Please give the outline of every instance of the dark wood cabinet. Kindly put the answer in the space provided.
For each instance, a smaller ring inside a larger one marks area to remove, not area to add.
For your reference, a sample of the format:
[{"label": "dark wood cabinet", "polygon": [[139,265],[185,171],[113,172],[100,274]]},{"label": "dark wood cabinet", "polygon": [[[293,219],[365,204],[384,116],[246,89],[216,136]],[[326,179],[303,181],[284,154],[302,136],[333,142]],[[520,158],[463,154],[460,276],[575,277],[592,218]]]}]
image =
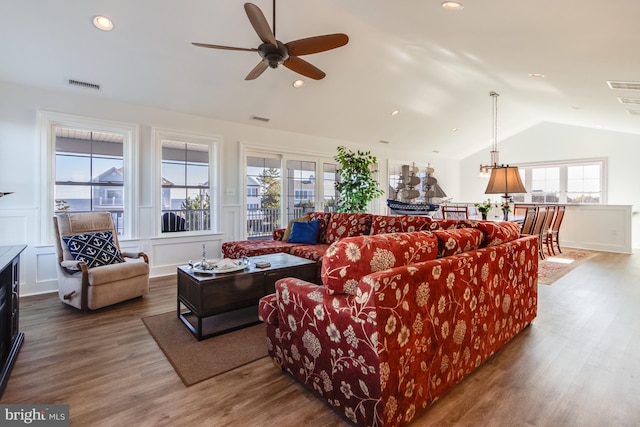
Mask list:
[{"label": "dark wood cabinet", "polygon": [[0,246],[0,396],[2,396],[10,375],[11,370],[16,360],[20,348],[24,339],[24,334],[19,331],[19,266],[20,254],[26,247],[24,244],[17,246]]}]

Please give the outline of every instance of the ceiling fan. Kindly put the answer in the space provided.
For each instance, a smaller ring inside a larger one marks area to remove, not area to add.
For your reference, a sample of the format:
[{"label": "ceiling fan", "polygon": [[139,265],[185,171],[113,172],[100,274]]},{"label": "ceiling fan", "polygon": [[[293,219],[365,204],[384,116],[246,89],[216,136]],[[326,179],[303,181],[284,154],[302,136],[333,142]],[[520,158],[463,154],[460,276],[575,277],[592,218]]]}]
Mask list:
[{"label": "ceiling fan", "polygon": [[257,48],[244,48],[198,43],[191,43],[195,46],[218,49],[244,51],[257,51],[263,59],[249,73],[244,80],[253,80],[262,74],[268,67],[276,68],[281,64],[293,71],[310,78],[319,80],[325,77],[325,73],[299,56],[322,52],[346,45],[349,39],[347,35],[342,33],[325,35],[306,38],[284,43],[276,39],[275,34],[275,0],[273,0],[273,32],[262,12],[255,4],[245,2],[244,7],[249,20],[257,34],[263,43]]}]

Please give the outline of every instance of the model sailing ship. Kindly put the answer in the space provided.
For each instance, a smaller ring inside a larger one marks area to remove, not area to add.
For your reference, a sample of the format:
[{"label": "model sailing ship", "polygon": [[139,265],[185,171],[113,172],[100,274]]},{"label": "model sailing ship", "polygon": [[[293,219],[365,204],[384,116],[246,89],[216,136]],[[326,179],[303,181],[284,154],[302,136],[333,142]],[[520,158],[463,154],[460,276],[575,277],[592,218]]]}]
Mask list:
[{"label": "model sailing ship", "polygon": [[433,177],[434,169],[427,165],[424,185],[425,203],[419,203],[415,201],[420,195],[420,191],[415,188],[422,182],[417,175],[419,169],[413,165],[403,165],[401,171],[397,188],[395,190],[396,195],[394,199],[387,199],[387,204],[393,213],[414,215],[429,214],[439,209],[439,203],[442,198],[446,197],[446,194],[438,184],[437,179]]}]

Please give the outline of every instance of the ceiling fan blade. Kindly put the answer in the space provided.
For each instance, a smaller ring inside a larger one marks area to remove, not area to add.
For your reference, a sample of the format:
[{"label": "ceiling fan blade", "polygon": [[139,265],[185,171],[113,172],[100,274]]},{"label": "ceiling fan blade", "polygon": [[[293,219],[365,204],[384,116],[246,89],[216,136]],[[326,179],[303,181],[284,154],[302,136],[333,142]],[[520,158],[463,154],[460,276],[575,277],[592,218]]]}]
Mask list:
[{"label": "ceiling fan blade", "polygon": [[244,7],[248,17],[253,27],[257,34],[264,43],[270,43],[277,46],[277,42],[273,33],[264,15],[260,9],[255,5],[251,3],[245,3]]},{"label": "ceiling fan blade", "polygon": [[285,44],[290,55],[299,56],[317,53],[329,50],[343,46],[347,44],[349,40],[348,36],[345,34],[340,33],[336,34],[332,34],[301,39],[290,42]]},{"label": "ceiling fan blade", "polygon": [[326,76],[324,72],[308,62],[295,56],[290,55],[288,59],[283,63],[284,66],[295,72],[316,80],[320,80]]},{"label": "ceiling fan blade", "polygon": [[261,75],[268,67],[268,63],[265,61],[261,61],[261,62],[257,64],[245,78],[245,80],[251,80],[255,79]]},{"label": "ceiling fan blade", "polygon": [[211,48],[218,49],[230,50],[243,51],[257,51],[257,49],[255,48],[244,48],[225,46],[209,44],[199,43],[192,42],[192,45],[199,47]]}]

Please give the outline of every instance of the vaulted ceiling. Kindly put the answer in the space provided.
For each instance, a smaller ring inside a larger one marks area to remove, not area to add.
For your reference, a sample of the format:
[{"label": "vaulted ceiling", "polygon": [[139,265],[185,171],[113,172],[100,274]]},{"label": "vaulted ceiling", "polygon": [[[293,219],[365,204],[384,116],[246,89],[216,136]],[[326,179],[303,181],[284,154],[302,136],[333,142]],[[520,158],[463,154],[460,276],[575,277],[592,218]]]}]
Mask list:
[{"label": "vaulted ceiling", "polygon": [[[223,0],[193,0],[182,2],[163,0],[114,0],[106,2],[67,0],[33,2],[0,0],[0,80],[78,93],[265,127],[321,136],[374,146],[384,139],[392,149],[431,152],[458,159],[489,146],[492,132],[490,91],[498,91],[498,140],[545,121],[640,134],[640,90],[612,90],[606,81],[640,82],[639,0],[461,0],[465,8],[457,13],[443,9],[440,0],[278,0],[276,7],[276,38],[283,42],[330,33],[346,33],[350,39],[345,47],[303,57],[328,75],[322,80],[305,79],[305,86],[296,90],[291,83],[300,76],[286,68],[268,69],[256,80],[243,80],[260,59],[256,52],[205,49],[193,46],[191,41],[256,49],[260,42],[246,15],[242,2]],[[104,33],[91,24],[95,15],[106,15],[114,21],[114,29]],[[254,0],[272,26],[272,0]],[[98,84],[99,90],[69,85],[69,79]],[[268,123],[251,120],[252,115],[270,119]],[[623,104],[618,98],[632,98]]]}]

